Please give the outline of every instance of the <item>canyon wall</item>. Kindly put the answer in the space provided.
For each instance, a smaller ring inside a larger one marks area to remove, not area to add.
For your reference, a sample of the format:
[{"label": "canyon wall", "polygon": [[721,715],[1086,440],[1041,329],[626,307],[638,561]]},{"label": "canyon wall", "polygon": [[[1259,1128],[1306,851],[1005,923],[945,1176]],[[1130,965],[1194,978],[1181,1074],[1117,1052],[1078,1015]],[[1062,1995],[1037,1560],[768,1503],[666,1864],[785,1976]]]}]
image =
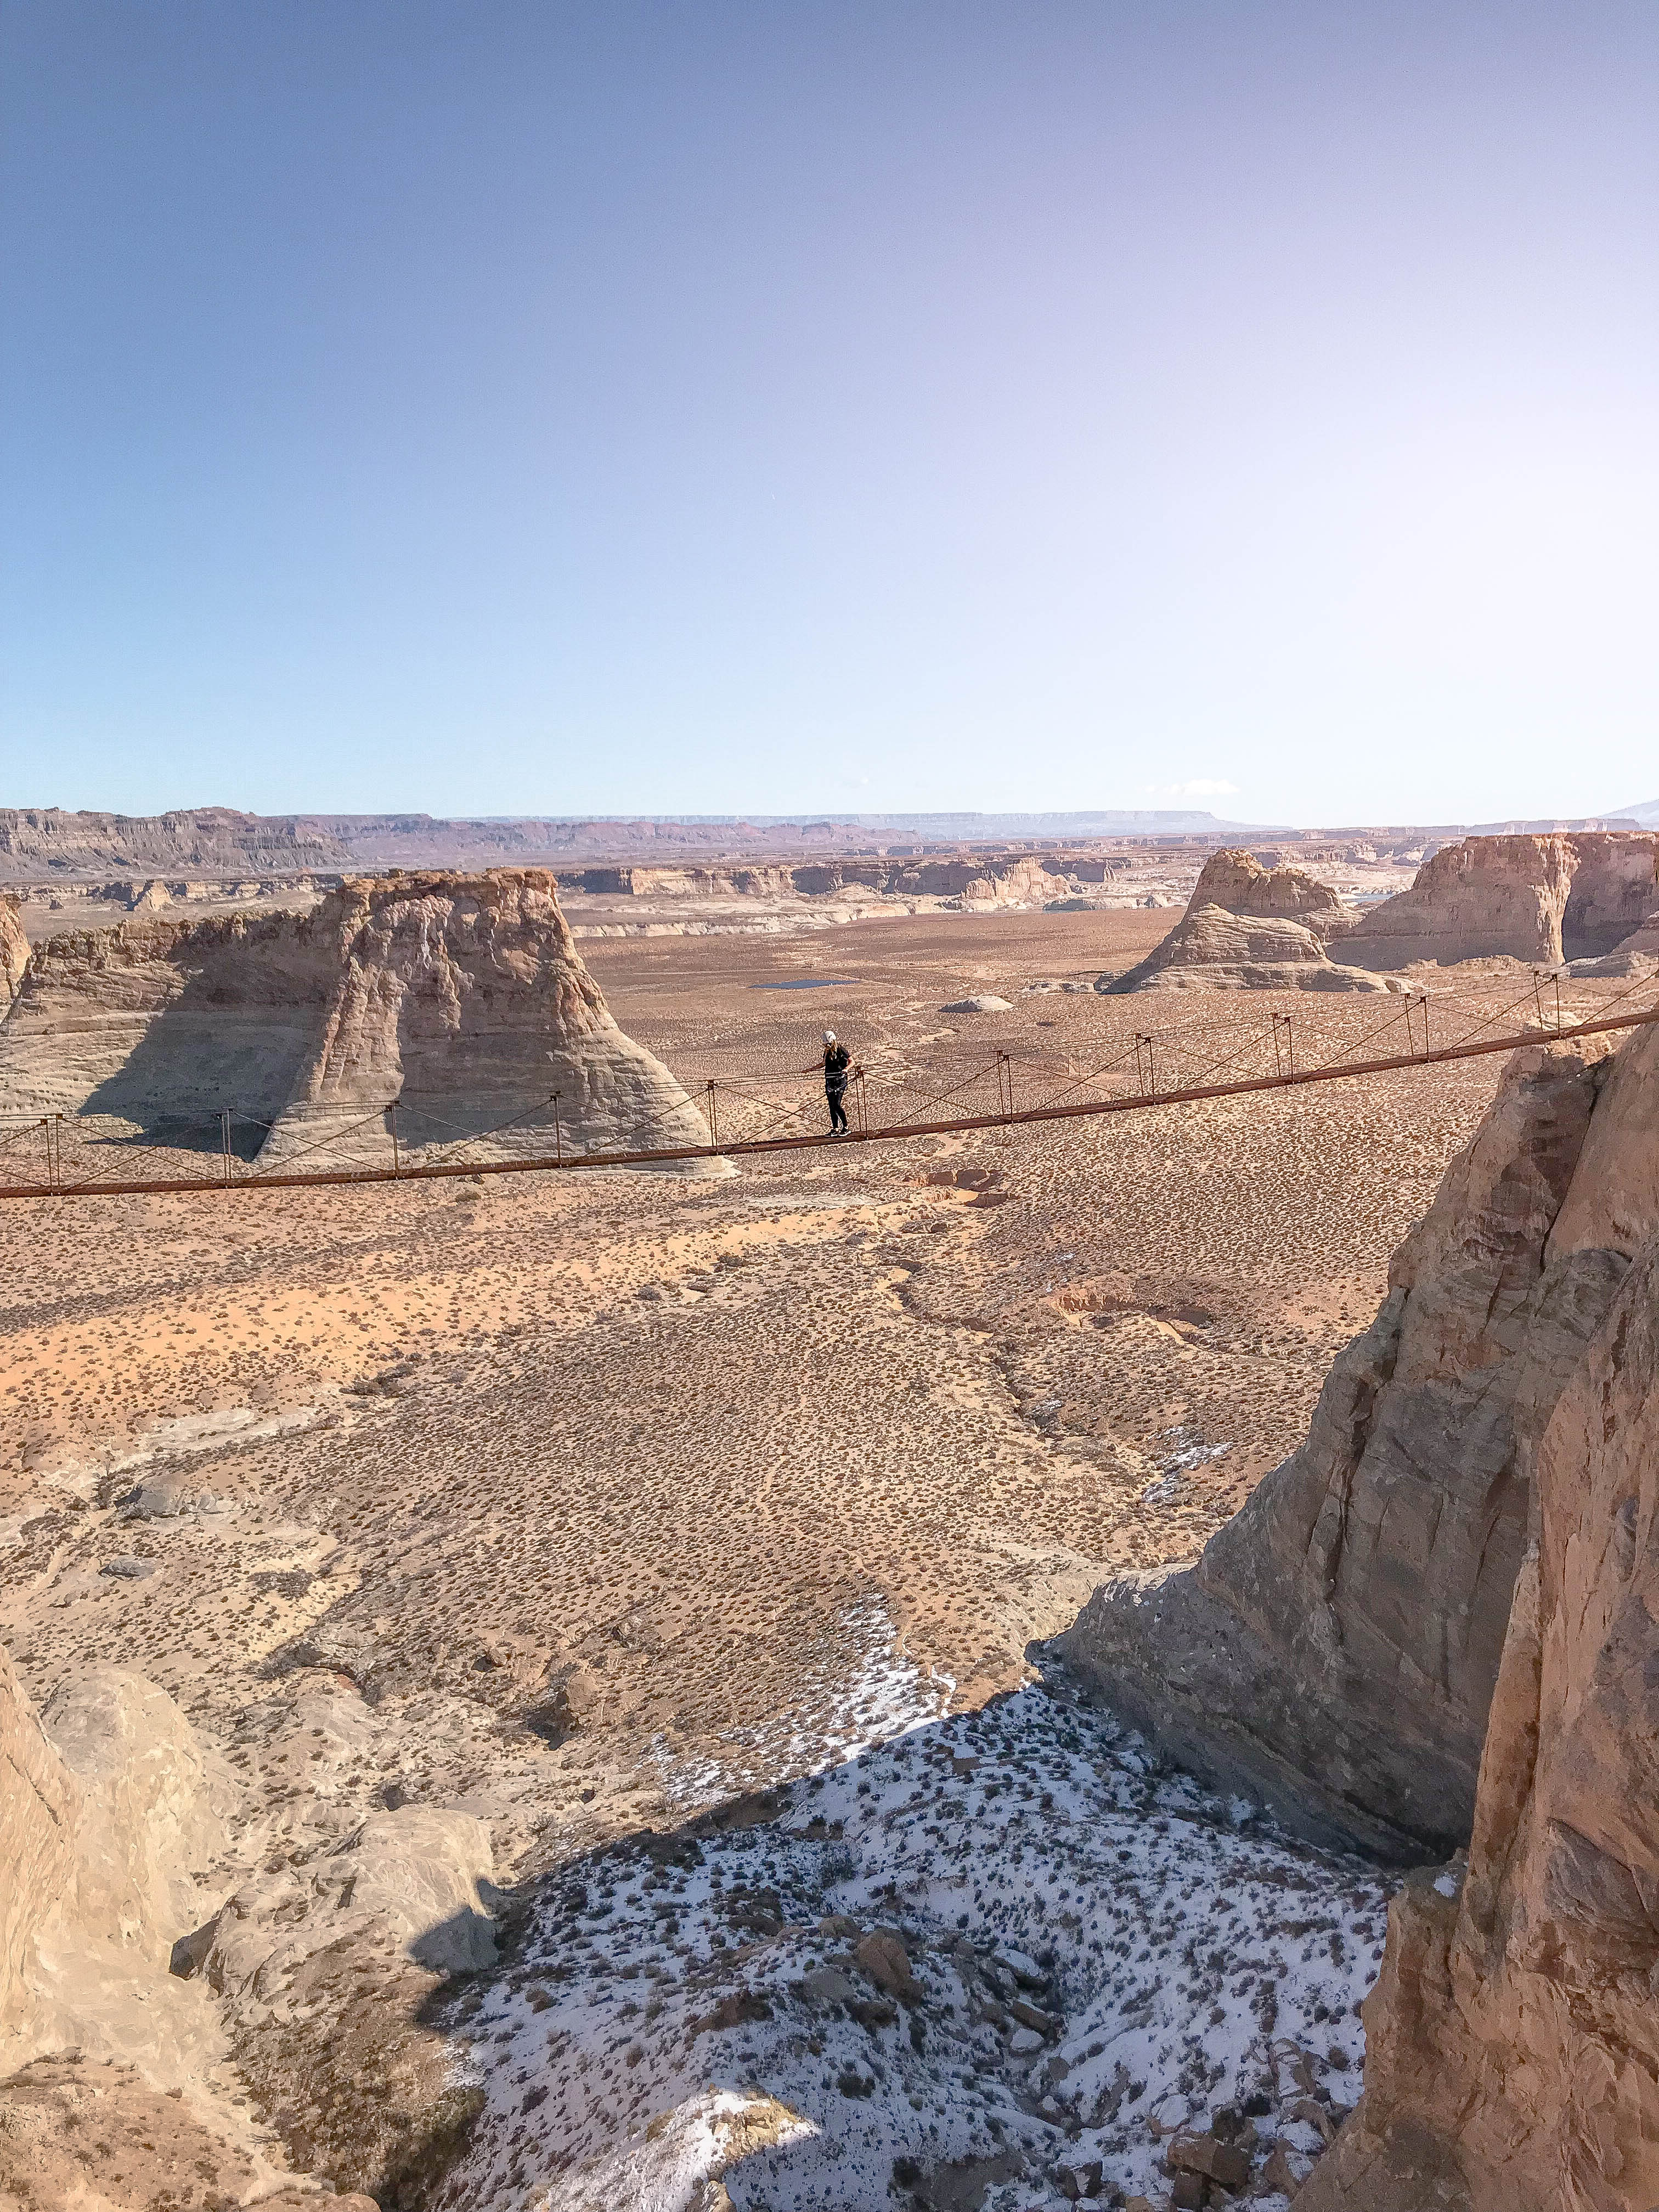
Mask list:
[{"label": "canyon wall", "polygon": [[0,896],[0,1018],[3,1016],[21,985],[30,949],[15,902]]},{"label": "canyon wall", "polygon": [[1504,956],[1544,966],[1607,957],[1638,930],[1659,902],[1656,883],[1656,839],[1650,833],[1585,833],[1471,837],[1437,851],[1421,868],[1412,888],[1375,907],[1344,932],[1339,957],[1356,966],[1395,970],[1419,960],[1447,965],[1468,959]]},{"label": "canyon wall", "polygon": [[601,866],[558,871],[560,884],[593,895],[660,899],[749,896],[835,896],[866,890],[884,896],[958,897],[987,903],[1024,902],[1063,893],[1075,869],[1082,880],[1108,880],[1110,868],[1100,860],[985,854],[917,860],[910,858],[830,859],[764,866]]},{"label": "canyon wall", "polygon": [[1559,1236],[1643,1239],[1640,1254],[1559,1399],[1537,1452],[1533,1546],[1520,1574],[1493,1701],[1466,1869],[1413,1878],[1394,1905],[1382,1977],[1365,2008],[1368,2047],[1364,2098],[1299,2204],[1318,2212],[1362,2203],[1374,2212],[1450,2205],[1480,2212],[1647,2212],[1659,2199],[1659,1051],[1650,1036],[1615,1071]]},{"label": "canyon wall", "polygon": [[1150,990],[1271,988],[1375,991],[1387,988],[1367,972],[1333,963],[1325,945],[1348,927],[1351,912],[1331,888],[1295,866],[1266,867],[1248,850],[1217,852],[1206,862],[1181,921],[1146,958],[1123,975],[1102,979],[1100,988],[1111,994]]},{"label": "canyon wall", "polygon": [[1646,1028],[1599,1060],[1572,1044],[1516,1053],[1485,1122],[1398,1256],[1378,1320],[1338,1358],[1307,1439],[1188,1569],[1109,1584],[1057,1647],[1105,1696],[1200,1770],[1266,1797],[1302,1828],[1400,1857],[1456,1856],[1409,1876],[1393,1907],[1381,1980],[1367,2002],[1364,2097],[1297,2204],[1304,2212],[1650,2212],[1659,2197],[1659,1030]]},{"label": "canyon wall", "polygon": [[307,915],[234,915],[191,923],[149,921],[61,936],[39,950],[0,1031],[0,1113],[19,1118],[49,1112],[108,1116],[162,1139],[216,1148],[221,1109],[234,1110],[234,1139],[269,1166],[329,1148],[322,1164],[360,1165],[389,1154],[388,1108],[397,1104],[399,1141],[413,1149],[471,1139],[495,1155],[574,1149],[655,1149],[708,1143],[706,1123],[666,1068],[619,1030],[572,941],[548,873],[507,870],[479,877],[430,876],[349,883]]},{"label": "canyon wall", "polygon": [[[1106,1584],[1058,1644],[1062,1656],[1180,1756],[1220,1782],[1266,1796],[1306,1832],[1404,1860],[1447,1853],[1468,1837],[1489,1703],[1527,1534],[1533,1457],[1558,1395],[1606,1315],[1640,1241],[1659,1218],[1659,1191],[1625,1191],[1620,1164],[1648,1107],[1657,1039],[1645,1031],[1613,1059],[1588,1043],[1527,1048],[1516,1054],[1475,1139],[1449,1170],[1429,1214],[1394,1258],[1388,1295],[1375,1321],[1335,1361],[1304,1443],[1265,1481],[1192,1566]],[[1637,1073],[1611,1083],[1613,1066]]]}]

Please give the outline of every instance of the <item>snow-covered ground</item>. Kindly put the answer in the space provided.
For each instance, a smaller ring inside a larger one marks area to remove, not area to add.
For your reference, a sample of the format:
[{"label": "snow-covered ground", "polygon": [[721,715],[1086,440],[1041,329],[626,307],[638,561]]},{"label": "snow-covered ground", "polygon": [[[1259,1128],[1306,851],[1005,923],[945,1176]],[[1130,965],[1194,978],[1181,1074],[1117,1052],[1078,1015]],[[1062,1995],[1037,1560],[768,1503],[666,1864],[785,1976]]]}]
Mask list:
[{"label": "snow-covered ground", "polygon": [[1371,1869],[1287,1841],[1245,1802],[1219,1800],[1155,1764],[1138,1741],[1059,1686],[1027,1689],[976,1714],[930,1720],[765,1800],[697,1817],[678,1833],[631,1838],[550,1875],[537,1893],[507,1974],[470,2000],[457,2036],[487,2104],[447,2203],[537,2212],[669,2212],[721,2203],[716,2175],[740,2212],[920,2206],[1027,2212],[1073,2201],[1170,2203],[1164,2160],[1176,2130],[1214,2130],[1246,2153],[1265,2208],[1280,2203],[1357,2094],[1364,2038],[1357,2010],[1381,1960],[1388,1890]]},{"label": "snow-covered ground", "polygon": [[788,1776],[816,1772],[948,1711],[956,1686],[951,1677],[929,1668],[925,1674],[903,1648],[883,1598],[873,1594],[844,1610],[816,1666],[807,1665],[798,1711],[782,1713],[761,1727],[727,1730],[723,1759],[676,1759],[660,1741],[653,1749],[659,1779],[669,1803],[680,1812],[713,1804]]}]

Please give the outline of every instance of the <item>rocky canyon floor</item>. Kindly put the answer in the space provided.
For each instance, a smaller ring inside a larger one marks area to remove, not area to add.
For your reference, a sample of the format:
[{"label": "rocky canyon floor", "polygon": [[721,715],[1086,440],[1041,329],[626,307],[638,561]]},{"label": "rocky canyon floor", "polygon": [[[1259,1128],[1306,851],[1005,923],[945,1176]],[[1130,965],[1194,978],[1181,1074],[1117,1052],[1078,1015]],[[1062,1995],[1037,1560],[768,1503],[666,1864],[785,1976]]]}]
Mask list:
[{"label": "rocky canyon floor", "polygon": [[[455,2206],[682,2206],[718,2172],[739,2207],[1170,2201],[1166,2137],[1234,2106],[1198,2160],[1232,2148],[1266,2188],[1291,2186],[1352,2096],[1386,1891],[1365,1869],[1305,1850],[1156,1765],[1028,1658],[1113,1568],[1188,1556],[1299,1437],[1333,1354],[1375,1311],[1389,1256],[1492,1094],[1497,1060],[1354,1084],[1124,1117],[748,1160],[729,1181],[625,1174],[8,1205],[0,1210],[0,1633],[36,1703],[100,1661],[137,1670],[171,1693],[202,1741],[228,1841],[197,1874],[204,1927],[225,1908],[272,1936],[245,1978],[174,1982],[166,2023],[118,2007],[46,2087],[32,2072],[0,2095],[59,2117],[33,2126],[34,2202],[169,2203],[249,2202],[287,2166],[412,2205],[422,2185],[397,2142],[445,2098]],[[1155,1010],[1057,988],[1133,964],[1169,917],[1133,911],[856,923],[806,944],[665,938],[585,947],[617,1018],[698,1093],[718,1076],[730,1134],[805,1097],[824,1024],[916,1097],[995,1053],[1091,1055],[1150,1024],[1268,1019],[1266,994]],[[386,1817],[424,1810],[477,1823],[487,1923],[447,1953],[386,1942],[354,1889],[353,1854]],[[137,2194],[59,2144],[70,2100],[125,2057],[216,2131],[219,2179],[180,2194],[155,2149]],[[1297,1004],[1297,1024],[1357,1039],[1377,1008]],[[0,2130],[0,2203],[25,2166]],[[1510,970],[1456,986],[1513,1000]],[[989,994],[1008,1012],[941,1011]]]}]

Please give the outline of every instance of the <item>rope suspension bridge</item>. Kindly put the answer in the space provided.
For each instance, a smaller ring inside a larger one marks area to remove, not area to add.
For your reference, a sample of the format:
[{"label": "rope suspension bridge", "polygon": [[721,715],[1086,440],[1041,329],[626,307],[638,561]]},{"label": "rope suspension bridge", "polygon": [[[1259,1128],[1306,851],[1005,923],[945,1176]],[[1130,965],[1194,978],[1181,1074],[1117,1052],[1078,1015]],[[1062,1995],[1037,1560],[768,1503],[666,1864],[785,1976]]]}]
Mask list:
[{"label": "rope suspension bridge", "polygon": [[[849,1128],[842,1134],[799,1125],[823,1112],[815,1070],[731,1071],[684,1085],[703,1112],[710,1140],[625,1149],[580,1149],[564,1137],[558,1091],[534,1099],[485,1129],[465,1129],[424,1108],[410,1091],[269,1166],[240,1156],[252,1132],[269,1133],[271,1125],[228,1106],[194,1123],[167,1122],[165,1141],[186,1157],[177,1172],[137,1176],[100,1172],[109,1145],[136,1140],[88,1133],[100,1118],[58,1113],[30,1117],[0,1136],[1,1200],[226,1193],[640,1167],[820,1150],[1153,1111],[1431,1068],[1535,1045],[1632,1031],[1659,1023],[1659,980],[1646,975],[1580,1014],[1562,1005],[1560,974],[1540,970],[1519,994],[1462,1028],[1472,994],[1394,994],[1386,1017],[1322,1057],[1317,1023],[1287,1013],[1114,1032],[1105,1058],[1080,1069],[1086,1037],[1069,1039],[1062,1054],[1036,1048],[994,1050],[938,1092],[888,1068],[855,1069],[848,1084]],[[477,1148],[550,1120],[554,1149],[494,1158]],[[366,1164],[331,1163],[322,1154],[380,1139],[386,1157]],[[813,1084],[800,1099],[767,1097],[782,1080]],[[682,1103],[653,1118],[684,1117]],[[64,1130],[74,1147],[66,1170]]]}]

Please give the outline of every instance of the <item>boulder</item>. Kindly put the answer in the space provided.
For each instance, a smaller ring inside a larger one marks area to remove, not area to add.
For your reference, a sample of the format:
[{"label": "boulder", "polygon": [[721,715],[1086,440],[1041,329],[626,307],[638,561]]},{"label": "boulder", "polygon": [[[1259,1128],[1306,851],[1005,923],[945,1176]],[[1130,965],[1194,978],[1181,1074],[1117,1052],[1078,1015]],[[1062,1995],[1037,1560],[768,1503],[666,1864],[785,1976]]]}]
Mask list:
[{"label": "boulder", "polygon": [[67,933],[40,949],[0,1030],[0,1111],[14,1116],[50,1111],[116,1116],[168,1139],[216,1151],[220,1109],[234,1109],[233,1137],[266,1167],[391,1165],[392,1105],[400,1146],[410,1154],[467,1139],[472,1152],[491,1158],[575,1151],[668,1149],[708,1143],[707,1124],[666,1067],[620,1030],[576,951],[547,871],[514,870],[478,876],[430,875],[347,883],[308,914],[237,915],[194,922],[134,921],[108,931]]},{"label": "boulder", "polygon": [[77,1783],[43,1732],[3,1648],[0,1645],[0,1772],[7,1778],[0,1791],[0,2036],[9,2036],[18,2014],[27,2009],[39,1934],[73,1891],[76,1875],[75,1840],[82,1807]]},{"label": "boulder", "polygon": [[1012,1011],[1012,1002],[994,994],[978,994],[947,1003],[939,1009],[942,1012],[980,1014]]},{"label": "boulder", "polygon": [[1591,832],[1577,834],[1474,836],[1442,848],[1420,868],[1411,889],[1374,907],[1340,935],[1340,958],[1357,967],[1395,970],[1420,960],[1447,965],[1470,959],[1505,956],[1544,967],[1609,956],[1638,930],[1656,906],[1656,860],[1659,842],[1652,834]]},{"label": "boulder", "polygon": [[249,1881],[228,1901],[193,1971],[204,1971],[215,1988],[232,1998],[267,2003],[302,1980],[320,1954],[338,1957],[354,1944],[395,1953],[434,1973],[448,1976],[495,1963],[495,1927],[486,1899],[494,1869],[489,1831],[477,1817],[450,1808],[405,1804],[371,1817],[334,1852],[298,1871],[283,1869]]},{"label": "boulder", "polygon": [[1123,1577],[1103,1587],[1054,1648],[1118,1707],[1218,1783],[1267,1797],[1306,1833],[1404,1859],[1444,1854],[1468,1838],[1486,1719],[1527,1533],[1534,1455],[1561,1390],[1607,1314],[1639,1243],[1659,1225],[1659,1035],[1645,1030],[1611,1057],[1595,1043],[1527,1048],[1514,1055],[1474,1140],[1448,1171],[1430,1213],[1394,1257],[1389,1294],[1372,1324],[1335,1361],[1304,1443],[1264,1481],[1192,1566]]},{"label": "boulder", "polygon": [[1207,860],[1181,922],[1146,959],[1123,975],[1101,976],[1097,988],[1108,995],[1144,990],[1263,988],[1377,991],[1388,988],[1370,975],[1336,964],[1328,955],[1325,943],[1348,926],[1350,912],[1329,887],[1294,866],[1266,868],[1247,850],[1223,850]]},{"label": "boulder", "polygon": [[80,1921],[165,1969],[174,1940],[200,1915],[199,1894],[191,1872],[208,1868],[224,1849],[223,1830],[210,1805],[203,1753],[189,1721],[164,1690],[143,1677],[111,1665],[98,1664],[49,1698],[40,1715],[44,1732],[79,1786],[82,1808],[76,1838],[78,1863],[76,1908]]},{"label": "boulder", "polygon": [[907,1951],[902,1939],[893,1931],[878,1929],[863,1937],[855,1948],[856,1963],[877,1986],[896,1996],[909,1999],[920,1994]]}]

